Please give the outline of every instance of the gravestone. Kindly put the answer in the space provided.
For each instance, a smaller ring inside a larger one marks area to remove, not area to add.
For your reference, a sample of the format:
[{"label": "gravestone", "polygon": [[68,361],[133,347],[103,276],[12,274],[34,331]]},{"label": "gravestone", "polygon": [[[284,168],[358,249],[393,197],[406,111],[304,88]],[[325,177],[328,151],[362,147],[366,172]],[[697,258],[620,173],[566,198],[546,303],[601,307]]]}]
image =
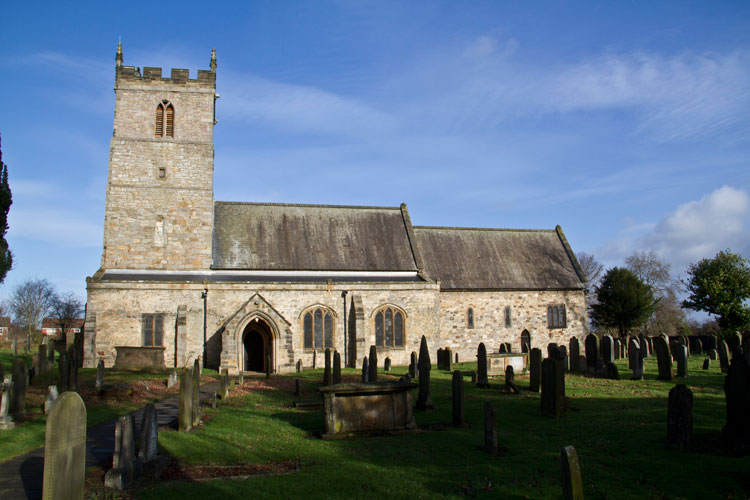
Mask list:
[{"label": "gravestone", "polygon": [[68,361],[68,357],[66,352],[63,348],[60,353],[59,357],[58,368],[58,383],[60,392],[62,393],[67,391],[69,387],[69,378]]},{"label": "gravestone", "polygon": [[167,387],[170,388],[174,387],[177,384],[178,380],[178,376],[176,370],[173,369],[169,374],[167,381]]},{"label": "gravestone", "polygon": [[0,430],[5,430],[14,428],[15,424],[11,415],[10,414],[10,408],[11,394],[13,386],[12,376],[9,374],[4,376],[2,383],[0,383]]},{"label": "gravestone", "polygon": [[633,371],[631,380],[643,380],[643,359],[640,348],[640,343],[635,338],[631,338],[629,345],[629,350],[628,355],[629,359],[629,363]]},{"label": "gravestone", "polygon": [[419,373],[419,387],[418,396],[416,404],[416,409],[421,410],[426,410],[431,409],[434,407],[431,395],[430,379],[431,363],[426,337],[424,335],[421,337],[418,369]]},{"label": "gravestone", "polygon": [[676,357],[677,349],[680,345],[678,341],[673,341],[669,343],[670,347],[670,352],[672,356],[673,361],[676,361]]},{"label": "gravestone", "polygon": [[113,460],[113,465],[112,469],[108,470],[105,475],[105,487],[121,490],[126,489],[140,474],[140,460],[136,460],[134,423],[132,415],[126,415],[118,418],[116,423],[115,434]]},{"label": "gravestone", "polygon": [[52,409],[58,398],[58,391],[56,385],[52,385],[48,387],[48,391],[45,399],[44,408],[44,414],[48,416]]},{"label": "gravestone", "polygon": [[738,349],[741,349],[742,341],[740,334],[732,334],[727,338],[728,351],[731,353]]},{"label": "gravestone", "polygon": [[605,365],[609,364],[614,362],[614,342],[612,336],[608,335],[604,335],[601,339],[600,350],[602,360]]},{"label": "gravestone", "polygon": [[684,345],[678,345],[676,351],[677,373],[677,377],[686,378],[688,375],[688,348]]},{"label": "gravestone", "polygon": [[192,389],[191,397],[192,395],[192,421],[194,427],[199,424],[201,415],[200,406],[200,388],[201,370],[199,360],[195,358],[191,375]]},{"label": "gravestone", "polygon": [[220,376],[220,397],[222,401],[227,400],[229,393],[228,375],[225,369]]},{"label": "gravestone", "polygon": [[510,342],[506,342],[508,343],[505,343],[506,349],[506,353],[512,353],[512,344]]},{"label": "gravestone", "polygon": [[570,370],[568,353],[567,346],[561,345],[558,348],[559,355],[562,362],[562,368],[565,372]]},{"label": "gravestone", "polygon": [[585,338],[585,355],[587,363],[587,371],[595,373],[599,358],[599,338],[594,334],[588,334]]},{"label": "gravestone", "polygon": [[301,394],[301,381],[298,377],[296,380],[295,378],[295,390],[294,395],[296,396],[300,396]]},{"label": "gravestone", "polygon": [[703,370],[708,370],[710,367],[710,359],[705,357],[702,367]]},{"label": "gravestone", "polygon": [[11,367],[12,383],[10,403],[10,413],[15,420],[22,420],[26,417],[25,406],[26,380],[27,374],[26,364],[22,358],[15,358]]},{"label": "gravestone", "polygon": [[732,360],[725,378],[724,387],[726,406],[726,422],[722,430],[722,434],[725,441],[732,449],[743,454],[750,452],[750,395],[750,367],[743,356]]},{"label": "gravestone", "polygon": [[505,371],[505,390],[514,394],[518,394],[520,393],[518,389],[515,384],[514,375],[514,370],[512,365],[507,365]]},{"label": "gravestone", "polygon": [[557,357],[558,348],[558,344],[553,342],[549,343],[548,342],[547,349],[548,357],[553,357],[551,356]]},{"label": "gravestone", "polygon": [[501,343],[499,349],[499,353],[503,354],[508,352],[507,349],[507,344],[503,343]]},{"label": "gravestone", "polygon": [[561,466],[561,480],[564,500],[584,500],[583,490],[583,486],[580,468],[576,450],[573,446],[567,446],[561,449],[561,456],[560,460]]},{"label": "gravestone", "polygon": [[452,379],[452,422],[454,426],[460,426],[464,424],[464,383],[461,371],[457,370],[453,372]]},{"label": "gravestone", "polygon": [[455,363],[459,363],[459,353],[455,353],[454,360]]},{"label": "gravestone", "polygon": [[369,382],[376,382],[378,377],[377,372],[378,362],[377,351],[377,347],[371,344],[369,354]]},{"label": "gravestone", "polygon": [[484,343],[480,343],[478,347],[477,356],[477,381],[476,386],[482,388],[488,388],[489,386],[487,370],[487,355],[486,348]]},{"label": "gravestone", "polygon": [[560,367],[560,360],[553,358],[547,358],[542,361],[541,401],[541,412],[546,416],[559,417],[565,409],[564,380],[561,376],[563,372]]},{"label": "gravestone", "polygon": [[180,377],[179,398],[179,404],[178,425],[179,431],[184,432],[191,431],[193,424],[193,411],[192,407],[193,403],[193,392],[194,384],[191,369],[187,369]]},{"label": "gravestone", "polygon": [[606,366],[606,378],[612,380],[620,380],[619,373],[617,366],[613,363],[607,363]]},{"label": "gravestone", "polygon": [[692,346],[691,347],[691,351],[693,354],[702,355],[703,353],[703,346],[702,342],[700,338],[693,338]]},{"label": "gravestone", "polygon": [[621,359],[622,355],[621,350],[622,344],[619,338],[618,339],[614,339],[614,348],[613,346],[614,358],[615,360],[620,359]]},{"label": "gravestone", "polygon": [[13,357],[14,356],[18,356],[17,339],[13,339],[12,344]]},{"label": "gravestone", "polygon": [[41,344],[39,348],[37,359],[37,364],[39,368],[39,374],[43,374],[48,371],[47,352],[47,345]]},{"label": "gravestone", "polygon": [[452,351],[450,347],[446,347],[448,348],[445,348],[445,370],[450,371],[452,370],[452,365],[453,355]]},{"label": "gravestone", "polygon": [[411,352],[410,358],[409,373],[412,379],[417,378],[418,371],[417,360],[417,356],[416,352]]},{"label": "gravestone", "polygon": [[442,348],[438,348],[437,353],[437,367],[439,370],[444,369],[444,351]]},{"label": "gravestone", "polygon": [[580,345],[579,341],[576,337],[572,337],[569,342],[569,356],[571,372],[572,371],[576,372],[579,371],[579,361],[578,359],[580,355]]},{"label": "gravestone", "polygon": [[312,369],[316,369],[316,363],[317,351],[313,351]]},{"label": "gravestone", "polygon": [[495,416],[495,411],[493,407],[489,402],[485,402],[484,407],[484,449],[491,455],[496,455],[498,450]]},{"label": "gravestone", "polygon": [[298,373],[302,373],[303,371],[303,364],[302,359],[299,359],[296,364],[296,372]]},{"label": "gravestone", "polygon": [[85,461],[86,453],[86,408],[80,396],[74,392],[65,392],[60,396],[46,420],[43,475],[43,490],[42,499],[47,500],[54,500],[65,499],[76,500],[84,498]]},{"label": "gravestone", "polygon": [[217,401],[218,397],[216,392],[214,390],[210,398],[210,404],[212,409],[216,409],[217,407]]},{"label": "gravestone", "polygon": [[103,359],[99,359],[98,363],[97,364],[97,373],[96,378],[95,387],[97,391],[100,390],[103,384],[104,372],[104,363]]},{"label": "gravestone", "polygon": [[332,365],[331,352],[330,348],[326,348],[324,352],[324,370],[322,386],[326,386],[331,385],[332,379]]},{"label": "gravestone", "polygon": [[78,391],[78,370],[79,366],[77,352],[75,345],[71,345],[68,351],[67,360],[68,358],[68,368],[69,372],[68,383],[68,391]]},{"label": "gravestone", "polygon": [[158,452],[158,424],[156,408],[153,404],[149,403],[145,407],[142,419],[138,450],[138,456],[143,464],[148,462],[155,458]]},{"label": "gravestone", "polygon": [[728,373],[729,361],[729,351],[727,342],[723,340],[719,342],[717,352],[718,350],[718,356],[722,373]]},{"label": "gravestone", "polygon": [[389,372],[391,371],[391,359],[388,357],[387,356],[384,362],[384,371]]},{"label": "gravestone", "polygon": [[641,356],[644,358],[649,358],[651,351],[650,347],[651,347],[643,333],[638,333],[638,339],[640,344]]},{"label": "gravestone", "polygon": [[538,393],[540,391],[541,375],[542,354],[540,348],[533,348],[530,353],[529,358],[529,385],[530,391]]},{"label": "gravestone", "polygon": [[369,379],[369,369],[368,358],[366,355],[363,360],[362,368],[361,373],[361,382],[364,383],[368,383]]},{"label": "gravestone", "polygon": [[585,355],[579,355],[578,362],[578,370],[580,373],[584,373],[587,371],[588,367],[587,360]]},{"label": "gravestone", "polygon": [[333,366],[332,383],[335,384],[341,383],[341,359],[340,355],[338,351],[334,351],[333,358]]},{"label": "gravestone", "polygon": [[654,345],[657,357],[658,373],[657,379],[668,381],[672,380],[672,359],[667,339],[665,335],[660,335],[654,338]]},{"label": "gravestone", "polygon": [[718,353],[716,349],[708,349],[707,352],[709,359],[713,360],[717,360],[718,357]]},{"label": "gravestone", "polygon": [[683,384],[678,384],[669,391],[668,402],[667,429],[667,446],[681,451],[685,451],[689,448],[692,432],[692,426],[693,420],[692,416],[693,398],[692,392]]}]

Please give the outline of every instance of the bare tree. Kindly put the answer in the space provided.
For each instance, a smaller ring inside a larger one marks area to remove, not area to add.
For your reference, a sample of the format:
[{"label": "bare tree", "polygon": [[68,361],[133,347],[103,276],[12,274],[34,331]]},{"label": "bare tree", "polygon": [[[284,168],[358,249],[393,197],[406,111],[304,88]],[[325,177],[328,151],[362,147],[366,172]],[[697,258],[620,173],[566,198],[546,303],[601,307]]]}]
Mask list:
[{"label": "bare tree", "polygon": [[664,295],[668,289],[676,292],[677,283],[671,278],[671,264],[664,259],[658,256],[653,250],[646,252],[641,252],[635,251],[632,255],[625,259],[625,263],[626,267],[635,273],[641,281],[650,286],[655,291],[657,295]]},{"label": "bare tree", "polygon": [[72,291],[67,293],[57,294],[54,298],[50,308],[51,315],[55,317],[57,325],[61,330],[61,346],[67,346],[67,334],[74,324],[74,320],[78,319],[83,312],[84,306],[82,300],[78,298]]},{"label": "bare tree", "polygon": [[579,252],[576,257],[581,268],[584,273],[588,289],[592,289],[600,278],[604,269],[603,265],[598,262],[593,255],[583,252]]},{"label": "bare tree", "polygon": [[53,285],[45,279],[33,278],[35,279],[29,279],[16,285],[9,299],[9,306],[13,313],[15,320],[18,324],[26,329],[27,333],[26,347],[28,353],[31,349],[31,338],[33,331],[39,328],[43,318],[49,310],[55,297],[55,291]]}]

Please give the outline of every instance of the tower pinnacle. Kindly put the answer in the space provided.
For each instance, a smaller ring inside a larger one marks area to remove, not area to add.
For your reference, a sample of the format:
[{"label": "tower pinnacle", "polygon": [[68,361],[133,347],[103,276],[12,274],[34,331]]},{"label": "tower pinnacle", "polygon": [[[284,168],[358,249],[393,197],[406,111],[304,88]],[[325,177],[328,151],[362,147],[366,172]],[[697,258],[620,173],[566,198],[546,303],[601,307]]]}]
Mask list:
[{"label": "tower pinnacle", "polygon": [[217,64],[216,53],[216,49],[214,48],[211,53],[211,57],[210,66],[211,71],[215,73],[216,72]]},{"label": "tower pinnacle", "polygon": [[116,67],[118,68],[122,66],[123,60],[123,54],[121,41],[118,41],[118,43],[116,55]]}]

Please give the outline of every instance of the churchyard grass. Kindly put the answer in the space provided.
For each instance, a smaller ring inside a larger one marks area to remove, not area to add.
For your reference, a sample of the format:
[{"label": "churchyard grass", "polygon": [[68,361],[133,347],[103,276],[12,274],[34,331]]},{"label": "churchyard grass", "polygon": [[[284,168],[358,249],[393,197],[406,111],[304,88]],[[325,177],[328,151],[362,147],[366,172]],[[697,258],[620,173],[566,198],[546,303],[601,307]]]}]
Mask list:
[{"label": "churchyard grass", "polygon": [[[746,498],[750,490],[750,457],[740,458],[722,455],[717,442],[725,414],[723,379],[716,362],[708,372],[700,369],[704,356],[691,357],[689,379],[657,382],[656,357],[645,360],[645,381],[631,381],[626,359],[617,361],[622,380],[618,381],[566,374],[566,390],[572,409],[558,419],[541,416],[539,394],[528,392],[528,375],[515,377],[522,394],[517,396],[502,392],[503,378],[492,379],[490,389],[478,389],[465,376],[466,427],[451,427],[450,373],[432,368],[432,395],[436,410],[415,413],[421,432],[328,440],[312,436],[323,429],[323,412],[292,409],[294,378],[303,379],[303,399],[316,399],[323,369],[275,377],[277,388],[231,397],[216,410],[207,409],[205,425],[190,433],[159,432],[160,449],[185,466],[299,463],[299,470],[288,474],[202,482],[174,481],[147,483],[138,496],[145,499],[278,498],[560,498],[560,448],[573,444],[579,455],[587,498],[638,499]],[[686,383],[695,394],[693,452],[682,453],[665,448],[667,393],[677,383]],[[483,440],[483,402],[490,401],[495,408],[500,454],[492,458],[480,448]],[[357,379],[360,371],[345,369],[344,378]],[[474,370],[475,364],[459,363],[455,369]],[[407,367],[394,367],[392,374],[405,374]],[[379,371],[379,377],[387,379],[390,374]]]}]

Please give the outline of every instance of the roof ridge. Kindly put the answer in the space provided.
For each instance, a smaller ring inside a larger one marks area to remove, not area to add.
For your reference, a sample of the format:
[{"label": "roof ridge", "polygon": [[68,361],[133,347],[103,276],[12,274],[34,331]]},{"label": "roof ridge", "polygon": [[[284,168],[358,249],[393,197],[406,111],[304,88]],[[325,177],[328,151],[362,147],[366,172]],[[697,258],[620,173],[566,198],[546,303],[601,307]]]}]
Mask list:
[{"label": "roof ridge", "polygon": [[456,230],[479,231],[487,231],[510,232],[536,232],[555,233],[556,229],[527,229],[505,228],[491,228],[469,227],[434,226],[413,226],[414,229],[441,230]]},{"label": "roof ridge", "polygon": [[331,208],[354,209],[388,210],[396,210],[400,211],[401,207],[379,206],[368,206],[346,205],[318,204],[305,204],[283,203],[261,202],[243,202],[221,201],[215,201],[214,204],[235,205],[268,206],[287,207],[321,208]]}]

